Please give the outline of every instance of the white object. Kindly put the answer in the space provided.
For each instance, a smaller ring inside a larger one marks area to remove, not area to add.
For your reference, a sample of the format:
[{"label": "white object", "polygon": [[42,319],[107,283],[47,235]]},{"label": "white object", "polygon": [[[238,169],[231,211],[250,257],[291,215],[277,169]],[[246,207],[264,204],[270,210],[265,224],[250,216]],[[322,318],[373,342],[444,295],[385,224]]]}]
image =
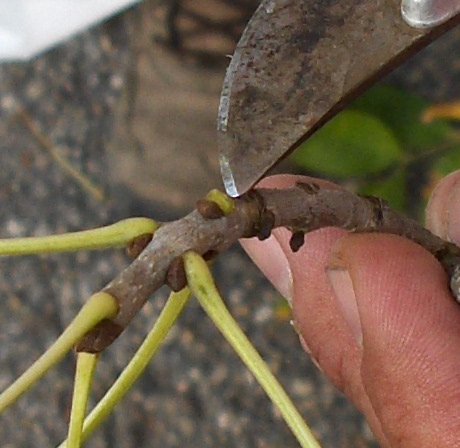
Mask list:
[{"label": "white object", "polygon": [[141,0],[0,0],[0,60],[25,60],[61,42],[76,33],[116,13]]}]

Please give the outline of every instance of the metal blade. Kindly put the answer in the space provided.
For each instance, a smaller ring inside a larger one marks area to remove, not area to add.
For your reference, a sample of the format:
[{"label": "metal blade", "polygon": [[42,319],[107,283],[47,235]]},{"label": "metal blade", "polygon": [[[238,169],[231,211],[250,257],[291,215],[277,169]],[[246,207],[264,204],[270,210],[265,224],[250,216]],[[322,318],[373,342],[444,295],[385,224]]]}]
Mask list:
[{"label": "metal blade", "polygon": [[226,190],[232,196],[239,196],[253,186],[272,166],[320,127],[379,77],[398,65],[405,59],[460,22],[460,15],[456,15],[441,25],[427,29],[413,29],[402,19],[400,0],[263,0],[246,28],[229,65],[224,83],[218,117],[218,138],[222,174]]}]

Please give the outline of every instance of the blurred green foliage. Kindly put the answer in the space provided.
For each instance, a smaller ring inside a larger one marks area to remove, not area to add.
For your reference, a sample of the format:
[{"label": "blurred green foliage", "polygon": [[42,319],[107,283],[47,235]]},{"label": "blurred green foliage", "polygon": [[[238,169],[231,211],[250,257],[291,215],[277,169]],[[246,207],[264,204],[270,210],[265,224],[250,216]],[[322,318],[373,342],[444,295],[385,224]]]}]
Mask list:
[{"label": "blurred green foliage", "polygon": [[306,142],[293,154],[292,158],[296,165],[309,174],[326,177],[333,180],[345,182],[359,193],[373,195],[384,198],[394,207],[400,210],[422,210],[426,194],[434,182],[450,172],[460,168],[460,141],[459,134],[454,125],[445,121],[434,121],[428,124],[423,122],[421,117],[430,105],[427,101],[415,95],[387,86],[377,86],[358,99],[346,110],[339,114]]}]

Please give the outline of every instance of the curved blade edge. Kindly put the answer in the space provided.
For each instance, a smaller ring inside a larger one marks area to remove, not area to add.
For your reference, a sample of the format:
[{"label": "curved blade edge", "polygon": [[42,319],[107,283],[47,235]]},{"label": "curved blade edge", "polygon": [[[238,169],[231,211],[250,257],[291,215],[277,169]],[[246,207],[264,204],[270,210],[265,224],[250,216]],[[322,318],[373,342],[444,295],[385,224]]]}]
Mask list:
[{"label": "curved blade edge", "polygon": [[427,29],[413,29],[401,18],[400,0],[318,0],[309,1],[288,0],[263,0],[245,29],[228,68],[223,87],[218,116],[218,139],[222,177],[228,194],[238,196],[246,192],[278,161],[290,152],[382,75],[390,71],[408,57],[460,22],[460,14],[438,27]]}]

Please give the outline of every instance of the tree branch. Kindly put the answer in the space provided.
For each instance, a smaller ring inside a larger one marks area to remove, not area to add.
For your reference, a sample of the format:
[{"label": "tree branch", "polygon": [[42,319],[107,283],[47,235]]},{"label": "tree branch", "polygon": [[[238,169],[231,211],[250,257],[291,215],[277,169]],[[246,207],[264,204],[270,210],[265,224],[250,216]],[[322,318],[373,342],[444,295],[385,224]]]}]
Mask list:
[{"label": "tree branch", "polygon": [[177,278],[178,265],[176,259],[191,249],[202,255],[214,255],[227,249],[239,239],[257,236],[261,239],[269,237],[273,228],[286,227],[292,231],[291,247],[294,252],[302,246],[304,233],[325,227],[338,227],[355,232],[380,232],[401,235],[421,245],[435,256],[441,263],[451,279],[451,289],[455,298],[460,299],[460,248],[434,235],[415,221],[394,211],[382,200],[372,197],[362,197],[344,190],[324,188],[312,183],[298,183],[295,187],[283,190],[267,189],[254,190],[235,200],[235,208],[229,215],[220,217],[215,208],[203,206],[203,199],[197,210],[177,221],[163,224],[138,258],[103,289],[115,297],[119,305],[119,312],[113,320],[103,322],[86,336],[76,348],[81,351],[99,352],[108,346],[126,327],[154,291],[163,285],[168,277],[168,269],[174,269],[173,277]]}]

